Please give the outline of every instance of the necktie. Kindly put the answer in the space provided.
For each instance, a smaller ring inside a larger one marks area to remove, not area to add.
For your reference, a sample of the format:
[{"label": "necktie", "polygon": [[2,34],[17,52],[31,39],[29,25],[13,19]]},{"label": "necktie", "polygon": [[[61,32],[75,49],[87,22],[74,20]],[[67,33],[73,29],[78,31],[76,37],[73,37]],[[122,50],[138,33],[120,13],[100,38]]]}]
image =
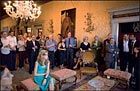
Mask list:
[{"label": "necktie", "polygon": [[70,37],[68,40],[68,47],[69,49],[70,41]]}]

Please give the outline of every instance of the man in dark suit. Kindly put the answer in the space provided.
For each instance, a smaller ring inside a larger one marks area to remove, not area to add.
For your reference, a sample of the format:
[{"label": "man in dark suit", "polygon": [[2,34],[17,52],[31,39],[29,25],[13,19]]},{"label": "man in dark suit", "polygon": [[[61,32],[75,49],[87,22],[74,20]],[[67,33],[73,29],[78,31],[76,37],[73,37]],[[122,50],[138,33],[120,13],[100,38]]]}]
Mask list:
[{"label": "man in dark suit", "polygon": [[[3,45],[1,40],[1,36],[0,39],[0,51]],[[1,50],[0,53],[0,60],[2,60],[1,58],[2,54],[1,56]],[[0,62],[0,64],[1,64],[1,63]]]},{"label": "man in dark suit", "polygon": [[32,74],[32,72],[34,69],[35,62],[37,59],[37,57],[39,52],[40,46],[38,41],[36,41],[36,39],[34,35],[33,34],[32,39],[31,41],[27,41],[27,48],[28,54],[29,68],[29,73]]},{"label": "man in dark suit", "polygon": [[129,73],[133,73],[133,69],[135,64],[135,61],[134,56],[135,58],[134,48],[138,46],[139,44],[139,43],[136,39],[136,38],[132,33],[130,43],[131,44],[130,48],[131,50],[130,51],[130,55],[131,59],[129,61],[128,67],[128,71]]},{"label": "man in dark suit", "polygon": [[138,42],[139,45],[135,46],[134,49],[134,58],[135,62],[134,71],[134,76],[136,80],[134,81],[136,81],[135,86],[137,88],[134,88],[138,91],[140,91],[140,46],[140,42]]},{"label": "man in dark suit", "polygon": [[0,50],[3,45],[1,41],[1,36],[0,39]]},{"label": "man in dark suit", "polygon": [[121,71],[126,71],[127,66],[127,62],[128,63],[130,59],[131,45],[129,38],[130,37],[126,34],[124,34],[123,39],[119,44],[119,47],[118,45],[120,52],[119,51],[120,63],[120,67]]}]

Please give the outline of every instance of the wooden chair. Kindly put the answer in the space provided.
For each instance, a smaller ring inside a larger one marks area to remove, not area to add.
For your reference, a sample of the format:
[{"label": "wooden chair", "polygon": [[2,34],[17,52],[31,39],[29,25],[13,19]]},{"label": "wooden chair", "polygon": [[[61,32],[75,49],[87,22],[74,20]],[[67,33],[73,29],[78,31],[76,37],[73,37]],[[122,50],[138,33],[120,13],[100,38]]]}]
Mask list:
[{"label": "wooden chair", "polygon": [[[95,57],[94,53],[91,51],[87,51],[83,53],[82,57],[83,63],[83,67],[80,67],[80,79],[82,75],[83,74],[97,74],[98,70],[97,72],[97,65],[94,61]],[[92,66],[90,67],[85,65],[87,65],[88,64]],[[94,64],[95,67],[93,67]]]}]

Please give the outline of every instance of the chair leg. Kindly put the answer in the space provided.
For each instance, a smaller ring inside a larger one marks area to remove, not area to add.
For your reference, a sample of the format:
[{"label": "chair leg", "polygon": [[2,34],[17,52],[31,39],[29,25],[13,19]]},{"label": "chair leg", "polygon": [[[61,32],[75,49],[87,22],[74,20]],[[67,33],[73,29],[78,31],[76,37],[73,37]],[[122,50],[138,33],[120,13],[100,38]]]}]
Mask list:
[{"label": "chair leg", "polygon": [[75,80],[74,81],[76,86],[77,78],[77,76],[75,74],[74,78],[75,76]]},{"label": "chair leg", "polygon": [[62,86],[62,82],[60,80],[59,82],[59,90],[60,90]]},{"label": "chair leg", "polygon": [[80,80],[82,77],[83,73],[80,72]]},{"label": "chair leg", "polygon": [[54,85],[54,91],[57,91],[57,85]]},{"label": "chair leg", "polygon": [[81,80],[81,70],[79,70],[79,77]]}]

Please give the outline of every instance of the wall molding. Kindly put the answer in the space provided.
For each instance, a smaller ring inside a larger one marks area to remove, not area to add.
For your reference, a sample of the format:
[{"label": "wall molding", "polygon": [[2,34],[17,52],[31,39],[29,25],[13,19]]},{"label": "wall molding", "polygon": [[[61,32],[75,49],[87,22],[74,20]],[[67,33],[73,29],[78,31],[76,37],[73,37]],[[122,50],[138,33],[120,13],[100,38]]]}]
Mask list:
[{"label": "wall molding", "polygon": [[[109,11],[111,18],[111,24],[112,34],[116,41],[117,46],[118,44],[119,30],[119,23],[132,22],[139,21],[139,17],[140,13],[136,14],[135,12],[138,12],[140,9],[137,7],[128,7],[130,8],[126,8],[115,10],[111,10]],[[113,18],[113,16],[116,16],[116,18]],[[132,14],[133,15],[128,15],[128,14]]]}]

